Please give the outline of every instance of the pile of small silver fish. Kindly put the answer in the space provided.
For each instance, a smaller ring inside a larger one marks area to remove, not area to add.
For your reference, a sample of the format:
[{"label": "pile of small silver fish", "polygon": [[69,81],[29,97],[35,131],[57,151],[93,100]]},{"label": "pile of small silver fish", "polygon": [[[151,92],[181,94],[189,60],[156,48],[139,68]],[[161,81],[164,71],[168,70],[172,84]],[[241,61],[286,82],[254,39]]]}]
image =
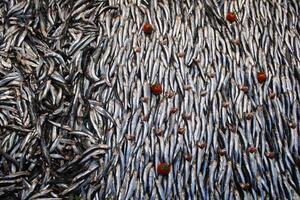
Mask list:
[{"label": "pile of small silver fish", "polygon": [[[0,0],[0,199],[216,199],[295,199],[300,197],[300,159],[299,155],[300,87],[300,4],[298,0],[180,0],[76,0]],[[172,169],[166,177],[157,173],[157,166],[163,162],[169,163]],[[150,88],[153,83],[161,84],[163,92],[159,95],[152,95]],[[238,20],[231,24],[225,19],[228,12],[235,12]],[[142,27],[149,22],[154,28],[152,34],[145,34]],[[262,84],[257,77],[257,73],[262,71],[268,77]]]}]

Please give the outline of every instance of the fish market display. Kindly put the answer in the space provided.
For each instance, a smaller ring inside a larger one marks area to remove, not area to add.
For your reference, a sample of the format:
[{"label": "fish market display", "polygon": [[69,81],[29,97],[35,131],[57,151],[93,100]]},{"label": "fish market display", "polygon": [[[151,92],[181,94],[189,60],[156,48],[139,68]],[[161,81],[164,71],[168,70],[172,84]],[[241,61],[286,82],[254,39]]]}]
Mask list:
[{"label": "fish market display", "polygon": [[75,0],[0,0],[0,199],[218,199],[300,199],[300,157],[299,153],[300,89],[300,4],[298,0],[152,0]]}]

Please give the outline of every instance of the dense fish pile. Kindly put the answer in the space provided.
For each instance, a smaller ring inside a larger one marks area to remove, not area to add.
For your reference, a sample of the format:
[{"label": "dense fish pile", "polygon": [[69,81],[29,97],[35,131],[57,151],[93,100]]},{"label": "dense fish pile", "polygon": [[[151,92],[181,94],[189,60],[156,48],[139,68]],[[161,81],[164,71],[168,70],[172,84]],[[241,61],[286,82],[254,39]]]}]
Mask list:
[{"label": "dense fish pile", "polygon": [[[150,1],[132,0],[77,0],[0,0],[0,11],[0,199],[96,199],[293,199],[300,196],[299,120],[300,78],[300,8],[298,0],[275,0],[195,1],[157,0]],[[164,176],[157,167],[162,163],[167,163],[165,168]],[[156,89],[150,86],[157,83]],[[144,23],[151,23],[145,28]]]}]

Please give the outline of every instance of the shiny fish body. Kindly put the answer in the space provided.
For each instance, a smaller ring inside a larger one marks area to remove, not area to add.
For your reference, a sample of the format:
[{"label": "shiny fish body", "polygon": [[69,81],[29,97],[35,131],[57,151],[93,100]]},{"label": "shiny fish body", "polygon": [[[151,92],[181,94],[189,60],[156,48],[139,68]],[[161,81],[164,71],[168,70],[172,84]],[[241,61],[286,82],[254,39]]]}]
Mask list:
[{"label": "shiny fish body", "polygon": [[[173,1],[169,0],[155,1],[141,0],[75,1],[51,1],[46,4],[37,0],[19,1],[0,1],[0,199],[265,199],[300,199],[299,147],[300,95],[300,56],[299,13],[299,4],[298,0],[286,1],[227,1]],[[160,175],[156,167],[162,162],[171,164],[171,172],[166,176]],[[163,91],[160,95],[154,95],[150,85],[160,83]],[[237,12],[237,22],[229,23],[226,19],[227,12]],[[152,24],[153,30],[151,34],[145,34],[143,28],[145,22]],[[262,83],[257,73],[265,71],[266,80]]]}]

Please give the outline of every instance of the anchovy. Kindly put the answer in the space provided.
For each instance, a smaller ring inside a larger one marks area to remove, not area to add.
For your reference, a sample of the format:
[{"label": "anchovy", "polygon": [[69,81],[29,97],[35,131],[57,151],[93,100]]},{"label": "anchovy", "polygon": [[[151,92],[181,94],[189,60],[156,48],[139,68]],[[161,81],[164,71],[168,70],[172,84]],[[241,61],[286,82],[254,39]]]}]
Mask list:
[{"label": "anchovy", "polygon": [[[50,1],[46,4],[36,0],[21,1],[0,1],[0,199],[217,199],[297,199],[300,195],[299,121],[300,81],[300,36],[298,30],[299,3],[295,0],[221,1],[122,0],[118,1]],[[161,163],[170,164],[170,173],[162,175],[159,168]],[[236,18],[231,21],[229,12],[233,12]],[[161,88],[154,88],[157,83]]]}]

